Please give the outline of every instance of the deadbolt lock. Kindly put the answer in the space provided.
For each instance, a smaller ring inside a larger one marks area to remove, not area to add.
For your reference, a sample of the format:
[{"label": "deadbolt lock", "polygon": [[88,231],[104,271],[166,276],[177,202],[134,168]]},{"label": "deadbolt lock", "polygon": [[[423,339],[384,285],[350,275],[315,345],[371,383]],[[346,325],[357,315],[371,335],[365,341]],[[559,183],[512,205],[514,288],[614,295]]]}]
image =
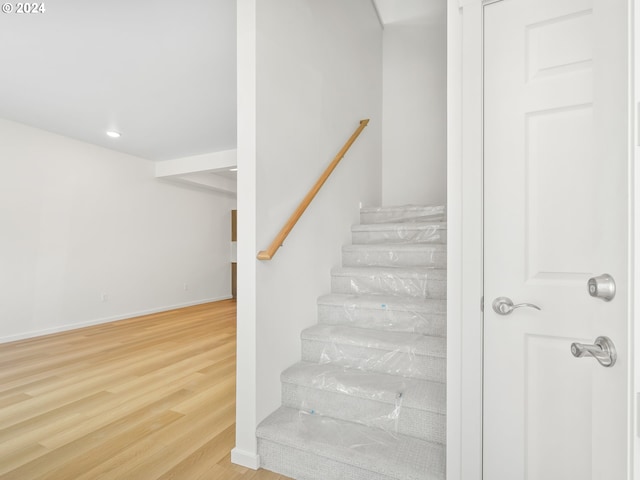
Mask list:
[{"label": "deadbolt lock", "polygon": [[608,274],[604,274],[590,278],[588,281],[588,288],[589,294],[593,297],[600,298],[606,301],[610,301],[615,297],[616,289],[615,282],[612,276]]}]

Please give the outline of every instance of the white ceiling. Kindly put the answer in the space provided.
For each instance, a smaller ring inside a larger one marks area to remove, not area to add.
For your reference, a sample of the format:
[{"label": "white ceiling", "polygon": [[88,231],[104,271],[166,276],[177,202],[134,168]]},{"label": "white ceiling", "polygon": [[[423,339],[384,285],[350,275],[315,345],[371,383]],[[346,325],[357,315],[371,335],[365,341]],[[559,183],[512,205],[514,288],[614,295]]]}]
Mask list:
[{"label": "white ceiling", "polygon": [[[163,0],[112,0],[103,2],[84,0],[57,0],[45,3],[46,12],[36,14],[0,14],[0,116],[59,134],[152,160],[165,160],[236,148],[236,25],[235,0],[193,0],[186,2]],[[425,22],[444,15],[447,0],[373,0],[384,24]],[[120,139],[111,139],[104,134],[109,129],[123,133]]]},{"label": "white ceiling", "polygon": [[[45,3],[46,13],[24,15],[0,14],[0,116],[63,135],[153,160],[161,160],[236,148],[236,25],[234,0],[193,0],[186,2],[163,0],[117,0],[101,1],[79,0],[57,0]],[[109,128],[122,132],[122,137],[114,141],[104,134]]]},{"label": "white ceiling", "polygon": [[433,22],[440,22],[445,18],[446,12],[446,0],[373,0],[381,21],[383,25],[404,23],[423,24]]}]

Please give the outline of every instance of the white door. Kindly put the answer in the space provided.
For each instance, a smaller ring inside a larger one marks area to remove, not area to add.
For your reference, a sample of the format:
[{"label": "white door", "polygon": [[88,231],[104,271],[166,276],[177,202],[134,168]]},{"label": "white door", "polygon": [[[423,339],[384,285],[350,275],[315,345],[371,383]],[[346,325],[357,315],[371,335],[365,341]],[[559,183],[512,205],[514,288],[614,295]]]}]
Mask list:
[{"label": "white door", "polygon": [[[485,199],[484,292],[484,480],[622,480],[627,478],[628,441],[630,437],[628,377],[628,235],[627,0],[504,0],[484,5],[484,195]],[[617,350],[617,363],[611,368],[602,367],[594,357],[575,358],[570,350],[573,342],[592,344],[598,336],[610,337]],[[615,298],[609,302],[589,296],[587,285],[589,277],[609,273],[618,285]],[[526,302],[542,308],[522,307],[505,316],[493,312],[492,303],[497,297],[509,297],[516,304]]]}]

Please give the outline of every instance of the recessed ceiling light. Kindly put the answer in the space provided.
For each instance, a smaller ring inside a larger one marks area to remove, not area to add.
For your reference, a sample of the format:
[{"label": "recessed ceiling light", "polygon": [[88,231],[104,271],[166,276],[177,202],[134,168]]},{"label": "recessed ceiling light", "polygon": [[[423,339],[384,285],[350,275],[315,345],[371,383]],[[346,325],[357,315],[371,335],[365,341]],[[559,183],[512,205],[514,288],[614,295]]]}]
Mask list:
[{"label": "recessed ceiling light", "polygon": [[111,137],[112,138],[118,138],[122,135],[119,132],[110,130],[112,131],[106,131],[107,136]]},{"label": "recessed ceiling light", "polygon": [[238,168],[236,167],[232,168],[230,168],[229,171],[234,172],[238,171]]}]

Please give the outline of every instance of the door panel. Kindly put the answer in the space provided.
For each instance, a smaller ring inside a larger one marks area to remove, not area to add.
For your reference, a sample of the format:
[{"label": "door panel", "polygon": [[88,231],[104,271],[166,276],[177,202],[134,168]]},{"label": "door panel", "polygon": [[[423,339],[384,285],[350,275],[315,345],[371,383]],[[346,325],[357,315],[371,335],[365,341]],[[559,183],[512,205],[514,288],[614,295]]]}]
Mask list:
[{"label": "door panel", "polygon": [[[626,1],[620,0],[505,0],[484,6],[484,196],[484,269],[485,275],[484,352],[484,478],[488,480],[550,480],[572,478],[612,480],[625,478],[628,434],[627,410],[628,270],[627,223],[628,214],[627,41]],[[612,338],[620,355],[614,368],[604,368],[593,358],[573,358],[570,348],[572,342],[592,344],[600,334]],[[615,278],[619,292],[610,303],[588,296],[587,279],[607,272]],[[538,305],[542,311],[522,307],[505,316],[493,312],[491,302],[501,296]]]},{"label": "door panel", "polygon": [[[525,410],[524,440],[527,451],[525,471],[531,479],[575,478],[591,478],[589,461],[575,462],[576,457],[587,460],[592,457],[592,426],[590,421],[592,408],[591,401],[591,391],[593,387],[592,366],[587,362],[581,362],[576,365],[573,358],[567,355],[567,345],[576,340],[571,338],[529,335],[525,337]],[[573,375],[566,377],[548,374],[557,370],[564,371],[571,370]],[[565,408],[567,404],[574,406],[569,415]]]},{"label": "door panel", "polygon": [[[525,255],[527,280],[548,281],[583,281],[588,269],[599,227],[596,223],[589,221],[591,214],[597,207],[595,197],[591,195],[590,186],[597,182],[597,178],[588,178],[584,181],[574,182],[577,171],[584,170],[583,175],[595,177],[594,160],[589,144],[584,138],[593,138],[593,109],[591,104],[580,104],[525,114],[525,139],[526,147],[524,163],[525,189]],[[573,185],[570,194],[567,189],[567,185]]]},{"label": "door panel", "polygon": [[[565,15],[556,16],[541,22],[528,25],[526,31],[526,56],[527,76],[529,81],[542,80],[555,75],[560,75],[590,68],[592,61],[592,49],[590,33],[592,29],[592,9],[587,9]],[[587,7],[586,3],[576,8]]]}]

